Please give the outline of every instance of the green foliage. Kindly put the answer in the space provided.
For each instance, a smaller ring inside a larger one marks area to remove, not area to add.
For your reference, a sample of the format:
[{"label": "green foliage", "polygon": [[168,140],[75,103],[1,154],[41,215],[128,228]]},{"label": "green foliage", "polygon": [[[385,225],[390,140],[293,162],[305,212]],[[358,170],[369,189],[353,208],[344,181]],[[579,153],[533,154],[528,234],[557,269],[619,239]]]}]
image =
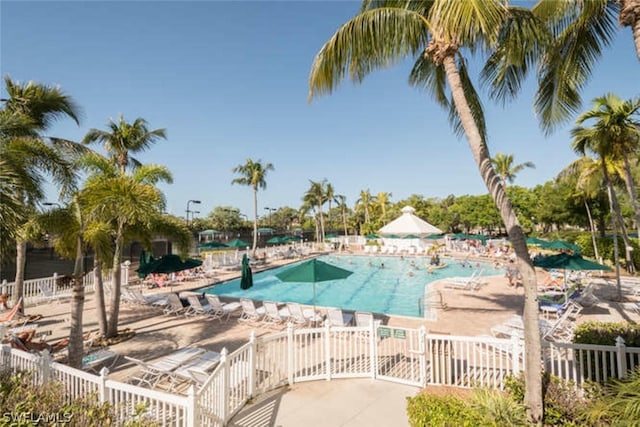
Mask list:
[{"label": "green foliage", "polygon": [[602,393],[594,398],[585,412],[587,422],[592,425],[640,426],[640,367],[636,367],[629,377],[623,380],[614,380],[605,386]]},{"label": "green foliage", "polygon": [[426,393],[407,398],[408,405],[407,411],[411,427],[434,426],[451,427],[464,426],[479,426],[482,418],[477,414],[465,400],[454,396],[438,396]]},{"label": "green foliage", "polygon": [[517,401],[510,396],[500,391],[487,389],[480,389],[475,391],[471,404],[472,409],[481,417],[480,425],[487,426],[522,426],[526,425],[526,416],[525,405],[521,402]]},{"label": "green foliage", "polygon": [[[544,413],[544,425],[578,426],[584,425],[585,414],[590,402],[581,395],[576,389],[573,383],[564,381],[551,375],[546,374],[543,378],[543,388],[545,412]],[[518,377],[510,376],[505,379],[505,388],[508,394],[513,401],[520,404],[524,404],[525,386],[523,376]]]},{"label": "green foliage", "polygon": [[574,332],[574,343],[605,345],[614,346],[618,336],[622,337],[625,341],[626,346],[631,347],[640,347],[640,325],[626,322],[610,322],[588,321],[577,326]]}]

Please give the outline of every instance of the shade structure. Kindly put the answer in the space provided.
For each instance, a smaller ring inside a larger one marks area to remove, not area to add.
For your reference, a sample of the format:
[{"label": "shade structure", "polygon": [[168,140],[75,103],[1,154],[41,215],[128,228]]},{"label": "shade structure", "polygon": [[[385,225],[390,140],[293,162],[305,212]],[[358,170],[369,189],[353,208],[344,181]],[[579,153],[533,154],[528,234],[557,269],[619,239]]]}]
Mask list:
[{"label": "shade structure", "polygon": [[368,234],[364,236],[366,237],[365,238],[370,240],[371,239],[377,239],[381,237],[375,234]]},{"label": "shade structure", "polygon": [[576,245],[560,240],[556,240],[549,242],[547,242],[541,246],[546,249],[559,250],[570,250],[575,252],[579,252],[579,247]]},{"label": "shade structure", "polygon": [[377,232],[385,237],[392,237],[389,235],[395,235],[401,237],[412,235],[422,237],[434,234],[442,234],[441,230],[425,221],[414,214],[415,210],[413,207],[405,206],[402,210],[402,215],[379,230]]},{"label": "shade structure", "polygon": [[445,236],[443,235],[434,234],[432,235],[424,236],[423,239],[432,240],[444,239]]},{"label": "shade structure", "polygon": [[612,269],[606,265],[600,264],[583,258],[579,255],[563,253],[557,255],[542,257],[533,261],[533,265],[547,269],[583,270],[602,270],[609,271]]},{"label": "shade structure", "polygon": [[227,243],[227,246],[230,247],[235,247],[237,248],[242,247],[246,247],[250,246],[250,243],[248,243],[240,239],[235,239]]},{"label": "shade structure", "polygon": [[276,277],[283,282],[304,283],[313,283],[313,305],[315,314],[316,302],[316,283],[343,279],[350,276],[353,272],[318,260],[314,259],[304,262],[277,274]]},{"label": "shade structure", "polygon": [[421,237],[411,234],[404,236],[403,239],[418,239]]},{"label": "shade structure", "polygon": [[146,276],[155,273],[171,273],[194,268],[202,265],[202,261],[190,258],[185,259],[184,262],[178,255],[168,254],[170,255],[165,255],[158,259],[138,268],[137,272]]},{"label": "shade structure", "polygon": [[199,250],[205,249],[210,249],[223,248],[228,247],[227,245],[221,242],[215,241],[210,241],[197,246]]},{"label": "shade structure", "polygon": [[243,256],[241,266],[242,264],[241,271],[241,278],[240,285],[241,289],[246,290],[253,286],[253,281],[252,272],[246,252]]}]

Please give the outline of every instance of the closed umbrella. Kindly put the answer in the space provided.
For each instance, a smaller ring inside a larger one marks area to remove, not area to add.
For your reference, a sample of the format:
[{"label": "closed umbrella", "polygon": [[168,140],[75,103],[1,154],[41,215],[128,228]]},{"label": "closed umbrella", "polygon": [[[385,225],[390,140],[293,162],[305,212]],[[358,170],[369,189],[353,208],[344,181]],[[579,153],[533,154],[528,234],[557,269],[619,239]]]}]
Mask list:
[{"label": "closed umbrella", "polygon": [[227,246],[230,247],[235,247],[237,248],[242,247],[246,247],[250,246],[250,244],[240,239],[236,239],[227,243]]},{"label": "closed umbrella", "polygon": [[[140,255],[139,264],[139,269],[154,261],[154,259],[151,253],[147,253],[143,250],[142,250]],[[138,272],[138,277],[142,279],[146,278],[146,274],[145,274]]]},{"label": "closed umbrella", "polygon": [[252,272],[246,252],[242,257],[241,278],[240,285],[241,289],[246,290],[253,286],[253,281]]},{"label": "closed umbrella", "polygon": [[600,264],[583,258],[579,255],[563,253],[551,256],[541,257],[533,261],[533,265],[547,269],[591,270],[602,270],[609,271],[612,269],[606,265]]},{"label": "closed umbrella", "polygon": [[316,307],[316,282],[322,282],[343,279],[351,275],[353,272],[318,260],[314,258],[275,275],[278,279],[284,282],[303,283],[313,283],[313,300],[314,314]]}]

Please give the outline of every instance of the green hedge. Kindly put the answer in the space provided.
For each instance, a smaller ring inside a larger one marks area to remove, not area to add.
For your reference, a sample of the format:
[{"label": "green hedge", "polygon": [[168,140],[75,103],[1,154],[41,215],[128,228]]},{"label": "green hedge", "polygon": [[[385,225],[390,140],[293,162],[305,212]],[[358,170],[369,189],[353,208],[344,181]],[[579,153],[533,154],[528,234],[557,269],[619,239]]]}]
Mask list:
[{"label": "green hedge", "polygon": [[640,347],[640,325],[623,322],[610,322],[588,321],[577,326],[574,332],[574,343],[603,345],[614,346],[616,342],[616,337],[621,336],[625,341],[625,345],[629,347]]},{"label": "green hedge", "polygon": [[[596,245],[598,249],[598,253],[609,265],[613,265],[615,261],[614,256],[613,238],[608,238],[596,237]],[[586,233],[576,237],[575,242],[580,248],[583,256],[588,257],[595,258],[591,236],[590,234]],[[634,249],[631,253],[631,259],[637,269],[640,269],[640,246],[638,243],[638,239],[631,239],[631,245]],[[620,262],[624,264],[625,258],[625,248],[624,241],[619,237],[618,244]]]}]

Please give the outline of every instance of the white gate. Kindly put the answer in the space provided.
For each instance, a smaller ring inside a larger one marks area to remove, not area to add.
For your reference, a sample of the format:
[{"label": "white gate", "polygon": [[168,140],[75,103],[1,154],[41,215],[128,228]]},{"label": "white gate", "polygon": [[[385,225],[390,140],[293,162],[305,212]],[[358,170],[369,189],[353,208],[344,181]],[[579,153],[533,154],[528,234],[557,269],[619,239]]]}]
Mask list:
[{"label": "white gate", "polygon": [[376,331],[376,350],[375,361],[377,378],[400,383],[421,387],[426,385],[426,351],[425,340],[426,332],[424,328],[418,329],[411,329],[389,326],[379,326]]}]

